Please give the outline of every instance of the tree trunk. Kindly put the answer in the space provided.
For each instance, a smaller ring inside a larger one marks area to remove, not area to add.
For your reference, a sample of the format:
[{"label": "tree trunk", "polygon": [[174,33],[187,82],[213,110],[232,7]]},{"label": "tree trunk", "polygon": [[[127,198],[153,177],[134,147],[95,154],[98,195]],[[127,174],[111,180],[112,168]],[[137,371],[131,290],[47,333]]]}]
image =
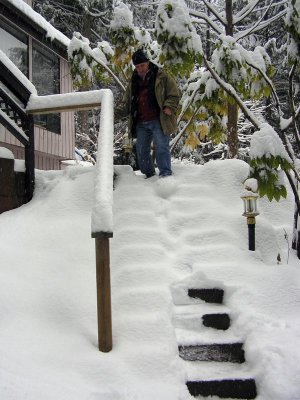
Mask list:
[{"label": "tree trunk", "polygon": [[[78,114],[78,133],[88,135],[89,133],[89,111],[79,111]],[[87,12],[84,12],[84,14],[82,20],[82,27],[81,31],[83,36],[87,38],[91,37],[91,33],[92,19],[91,15]],[[86,91],[90,90],[90,86],[84,86],[79,89],[81,91]]]},{"label": "tree trunk", "polygon": [[238,111],[238,107],[236,103],[232,104],[228,103],[228,113],[227,132],[228,154],[228,158],[236,158],[236,157],[238,153],[238,133],[237,129]]},{"label": "tree trunk", "polygon": [[[235,158],[238,153],[238,131],[237,127],[238,115],[238,107],[236,103],[232,104],[228,103],[228,108],[227,106],[228,114],[227,132],[228,154],[228,158]],[[233,17],[232,0],[226,0],[226,26],[225,28],[227,36],[233,36],[234,25],[233,24]]]}]

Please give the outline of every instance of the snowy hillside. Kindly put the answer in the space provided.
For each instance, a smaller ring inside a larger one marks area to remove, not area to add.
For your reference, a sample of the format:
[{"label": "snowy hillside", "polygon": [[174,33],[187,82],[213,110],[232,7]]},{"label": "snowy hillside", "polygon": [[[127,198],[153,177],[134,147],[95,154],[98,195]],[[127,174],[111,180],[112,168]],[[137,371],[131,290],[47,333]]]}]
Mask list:
[{"label": "snowy hillside", "polygon": [[[111,240],[111,269],[114,348],[109,354],[100,353],[97,348],[95,257],[94,241],[91,237],[91,213],[93,194],[94,168],[71,167],[64,171],[38,171],[35,195],[32,201],[18,209],[0,215],[0,400],[192,400],[185,384],[187,380],[203,376],[251,376],[255,378],[259,400],[299,400],[300,386],[300,261],[288,249],[285,230],[291,242],[293,197],[276,204],[260,198],[256,229],[256,252],[248,252],[246,219],[242,215],[241,189],[249,168],[242,160],[213,161],[203,166],[173,165],[175,176],[165,179],[151,178],[146,180],[128,167],[117,167],[114,196],[114,236]],[[242,340],[245,344],[246,364],[234,366],[205,362],[188,363],[178,356],[178,345],[212,341],[232,339]],[[232,324],[228,331],[220,333],[192,321],[189,317],[196,313],[201,314],[204,303],[186,296],[190,286],[217,285],[225,290],[224,308],[230,313]],[[278,252],[282,261],[277,265]]]}]

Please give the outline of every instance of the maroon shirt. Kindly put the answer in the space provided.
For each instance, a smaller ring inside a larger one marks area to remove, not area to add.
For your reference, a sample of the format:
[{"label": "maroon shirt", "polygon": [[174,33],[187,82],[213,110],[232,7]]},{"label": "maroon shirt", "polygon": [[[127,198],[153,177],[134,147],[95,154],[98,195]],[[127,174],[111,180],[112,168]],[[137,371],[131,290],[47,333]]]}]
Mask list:
[{"label": "maroon shirt", "polygon": [[160,111],[158,105],[154,105],[152,106],[150,105],[149,96],[148,83],[149,85],[149,74],[146,74],[145,79],[138,77],[139,92],[138,97],[138,109],[137,120],[138,122],[149,121],[159,119]]}]

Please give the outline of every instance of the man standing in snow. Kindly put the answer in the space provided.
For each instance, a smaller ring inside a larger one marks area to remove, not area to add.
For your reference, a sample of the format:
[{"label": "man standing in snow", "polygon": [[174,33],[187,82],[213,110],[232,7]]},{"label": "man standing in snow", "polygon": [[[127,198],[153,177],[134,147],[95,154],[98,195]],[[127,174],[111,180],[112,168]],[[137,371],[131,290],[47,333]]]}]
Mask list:
[{"label": "man standing in snow", "polygon": [[135,67],[131,80],[127,88],[120,106],[116,108],[116,115],[122,117],[129,116],[129,135],[133,138],[137,138],[136,146],[138,163],[141,171],[148,178],[152,177],[155,173],[153,162],[151,155],[151,143],[154,142],[157,166],[159,170],[159,176],[164,177],[172,175],[171,164],[171,157],[169,143],[171,134],[176,132],[177,128],[175,112],[178,106],[180,96],[178,88],[174,79],[162,69],[159,68],[150,61],[142,49],[139,49],[133,54],[132,61]]}]

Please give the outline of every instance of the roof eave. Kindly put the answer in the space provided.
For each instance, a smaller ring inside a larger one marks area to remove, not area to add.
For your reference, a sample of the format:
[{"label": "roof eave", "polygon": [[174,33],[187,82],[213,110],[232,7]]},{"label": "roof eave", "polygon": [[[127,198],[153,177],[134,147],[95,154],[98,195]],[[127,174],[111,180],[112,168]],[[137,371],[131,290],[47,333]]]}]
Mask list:
[{"label": "roof eave", "polygon": [[37,41],[50,49],[59,56],[67,60],[68,59],[67,50],[67,46],[56,38],[49,38],[47,31],[43,27],[39,25],[11,3],[7,0],[0,0],[0,15],[15,25],[20,29],[29,35]]}]

